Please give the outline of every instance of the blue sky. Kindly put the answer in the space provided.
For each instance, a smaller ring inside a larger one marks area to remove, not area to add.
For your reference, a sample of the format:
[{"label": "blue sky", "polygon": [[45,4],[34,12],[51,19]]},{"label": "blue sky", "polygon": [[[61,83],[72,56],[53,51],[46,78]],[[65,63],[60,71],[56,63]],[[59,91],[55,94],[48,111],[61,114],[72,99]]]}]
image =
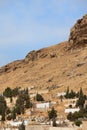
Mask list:
[{"label": "blue sky", "polygon": [[85,0],[0,0],[0,66],[4,65],[15,60],[21,59],[25,57],[28,52],[35,49],[39,49],[45,47],[62,42],[68,40],[69,32],[70,32],[70,28],[75,24],[76,20],[80,18],[87,13],[87,1]]}]

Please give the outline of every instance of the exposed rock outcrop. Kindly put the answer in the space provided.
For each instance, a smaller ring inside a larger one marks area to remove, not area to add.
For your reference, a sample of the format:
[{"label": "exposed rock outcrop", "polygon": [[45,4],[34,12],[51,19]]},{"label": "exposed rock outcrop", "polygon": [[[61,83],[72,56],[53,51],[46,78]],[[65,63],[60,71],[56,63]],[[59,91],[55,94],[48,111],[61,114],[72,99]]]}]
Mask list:
[{"label": "exposed rock outcrop", "polygon": [[38,55],[37,56],[37,51],[33,50],[34,51],[29,52],[25,58],[25,62],[33,61],[36,60]]},{"label": "exposed rock outcrop", "polygon": [[86,15],[84,16],[82,17],[84,18],[77,20],[77,21],[73,28],[72,28],[70,33],[69,40],[68,49],[74,49],[72,48],[82,47],[87,45],[87,15]]}]

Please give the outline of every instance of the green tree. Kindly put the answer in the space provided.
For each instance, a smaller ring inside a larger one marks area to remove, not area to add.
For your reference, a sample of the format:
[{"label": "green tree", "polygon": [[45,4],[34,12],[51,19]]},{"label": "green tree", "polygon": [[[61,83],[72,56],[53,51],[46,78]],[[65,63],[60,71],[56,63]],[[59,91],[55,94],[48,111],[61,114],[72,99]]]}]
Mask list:
[{"label": "green tree", "polygon": [[4,96],[9,98],[12,97],[12,91],[10,87],[7,87],[3,93]]},{"label": "green tree", "polygon": [[73,116],[73,120],[77,120],[80,116],[79,112],[74,112],[72,116]]},{"label": "green tree", "polygon": [[30,100],[26,100],[25,105],[26,108],[31,108],[32,106],[32,102],[31,104]]},{"label": "green tree", "polygon": [[16,108],[14,107],[11,113],[13,121],[15,118],[16,120]]},{"label": "green tree", "polygon": [[66,93],[65,98],[69,98],[69,88],[68,86]]},{"label": "green tree", "polygon": [[54,108],[53,106],[52,108],[49,112],[48,110],[48,115],[49,119],[55,119],[57,116],[57,112]]},{"label": "green tree", "polygon": [[79,96],[81,97],[82,96],[83,98],[84,93],[83,95],[83,91],[81,87],[80,89]]},{"label": "green tree", "polygon": [[80,106],[78,107],[82,108],[84,107],[85,100],[85,97],[83,93],[82,89],[81,87],[79,94],[79,99],[77,101],[76,106]]},{"label": "green tree", "polygon": [[39,101],[44,101],[44,98],[42,97],[43,96],[37,93],[36,96],[36,100]]},{"label": "green tree", "polygon": [[71,112],[67,115],[67,119],[71,121],[73,121],[73,114]]},{"label": "green tree", "polygon": [[56,119],[53,119],[53,127],[57,127]]},{"label": "green tree", "polygon": [[4,112],[2,111],[6,111],[7,105],[4,97],[2,96],[0,96],[0,115]]},{"label": "green tree", "polygon": [[[20,109],[20,105],[16,105],[16,113],[20,115],[22,113],[22,109],[21,111],[22,106],[21,108]],[[23,111],[24,111],[24,107],[23,107]]]},{"label": "green tree", "polygon": [[77,120],[74,122],[76,126],[80,126],[82,123],[82,121],[78,120]]},{"label": "green tree", "polygon": [[22,92],[22,97],[24,101],[24,104],[25,108],[28,108],[32,107],[32,103],[30,101],[30,97],[28,92],[28,88],[26,89]]},{"label": "green tree", "polygon": [[27,90],[26,90],[23,96],[24,100],[25,109],[26,108],[30,108],[31,106],[30,98],[28,93]]},{"label": "green tree", "polygon": [[7,107],[7,105],[4,97],[2,96],[0,96],[0,114],[2,118],[0,119],[3,121],[5,121],[5,115]]},{"label": "green tree", "polygon": [[18,96],[19,92],[19,87],[18,89],[17,87],[13,89],[12,92],[12,96],[14,97]]},{"label": "green tree", "polygon": [[6,115],[10,114],[11,112],[10,108],[8,106],[6,110]]},{"label": "green tree", "polygon": [[78,118],[83,118],[84,116],[84,110],[80,110],[80,111],[72,113],[71,112],[67,115],[67,119],[71,121],[74,121],[80,119]]},{"label": "green tree", "polygon": [[69,91],[69,87],[68,86],[66,93],[65,98],[75,98],[77,96],[75,92],[73,90]]},{"label": "green tree", "polygon": [[69,98],[74,98],[76,95],[74,91],[72,89],[71,92],[69,94]]},{"label": "green tree", "polygon": [[1,119],[1,121],[5,121],[5,111],[3,111]]},{"label": "green tree", "polygon": [[32,106],[32,102],[31,104],[29,95],[28,90],[28,89],[25,89],[21,91],[20,92],[16,101],[16,113],[19,114],[24,114],[26,108],[30,108]]},{"label": "green tree", "polygon": [[24,100],[21,94],[20,94],[17,100],[16,101],[16,113],[19,114],[24,114]]},{"label": "green tree", "polygon": [[25,93],[26,94],[28,95],[29,94],[28,89],[29,88],[26,88]]}]

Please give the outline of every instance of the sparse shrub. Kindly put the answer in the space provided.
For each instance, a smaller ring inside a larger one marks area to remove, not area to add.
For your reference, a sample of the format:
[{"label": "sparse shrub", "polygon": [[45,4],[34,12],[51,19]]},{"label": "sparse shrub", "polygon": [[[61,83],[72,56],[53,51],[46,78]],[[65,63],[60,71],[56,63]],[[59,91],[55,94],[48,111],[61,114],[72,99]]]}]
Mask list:
[{"label": "sparse shrub", "polygon": [[77,120],[74,122],[76,126],[80,126],[82,123],[82,121],[78,120]]},{"label": "sparse shrub", "polygon": [[67,115],[67,119],[71,121],[73,121],[73,114],[71,112]]},{"label": "sparse shrub", "polygon": [[37,93],[36,98],[37,101],[44,101],[44,98],[42,97],[43,96]]}]

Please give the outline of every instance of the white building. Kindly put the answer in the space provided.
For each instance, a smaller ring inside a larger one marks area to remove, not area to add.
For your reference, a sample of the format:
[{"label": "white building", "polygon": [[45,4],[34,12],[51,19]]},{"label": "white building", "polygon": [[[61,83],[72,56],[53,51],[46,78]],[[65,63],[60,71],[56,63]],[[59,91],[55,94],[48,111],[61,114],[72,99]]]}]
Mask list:
[{"label": "white building", "polygon": [[32,93],[31,95],[30,93],[30,98],[34,98],[36,95],[36,93]]},{"label": "white building", "polygon": [[28,90],[34,89],[36,87],[32,86],[30,86],[29,85]]},{"label": "white building", "polygon": [[37,103],[36,105],[36,108],[41,109],[45,109],[50,108],[50,102],[45,102],[41,103]]},{"label": "white building", "polygon": [[67,95],[66,94],[65,92],[59,92],[61,93],[57,93],[57,95],[58,97],[63,96]]},{"label": "white building", "polygon": [[81,109],[77,108],[67,108],[66,110],[65,108],[65,113],[70,113],[71,112],[72,113],[77,112]]},{"label": "white building", "polygon": [[23,122],[26,127],[27,124],[28,126],[28,120],[24,120],[22,123],[22,121],[13,121],[9,122],[10,125],[14,127],[19,127]]},{"label": "white building", "polygon": [[23,123],[20,121],[12,121],[9,123],[12,127],[13,126],[17,127],[21,125]]}]

